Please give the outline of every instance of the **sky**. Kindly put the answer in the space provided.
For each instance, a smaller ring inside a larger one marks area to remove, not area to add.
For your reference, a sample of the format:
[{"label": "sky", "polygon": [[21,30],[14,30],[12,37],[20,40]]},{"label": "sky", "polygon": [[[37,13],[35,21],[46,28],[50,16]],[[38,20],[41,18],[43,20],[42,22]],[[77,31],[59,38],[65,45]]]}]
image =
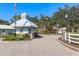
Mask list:
[{"label": "sky", "polygon": [[[58,12],[58,8],[64,8],[65,5],[71,6],[75,5],[79,5],[77,4],[71,3],[73,4],[69,3],[68,4],[66,3],[16,3],[16,15],[19,15],[23,13],[24,12],[30,16],[35,17],[33,16],[38,16],[39,18],[40,14],[46,15],[51,17],[57,10]],[[9,21],[12,17],[13,15],[14,17],[14,3],[0,3],[0,19],[7,20]]]}]

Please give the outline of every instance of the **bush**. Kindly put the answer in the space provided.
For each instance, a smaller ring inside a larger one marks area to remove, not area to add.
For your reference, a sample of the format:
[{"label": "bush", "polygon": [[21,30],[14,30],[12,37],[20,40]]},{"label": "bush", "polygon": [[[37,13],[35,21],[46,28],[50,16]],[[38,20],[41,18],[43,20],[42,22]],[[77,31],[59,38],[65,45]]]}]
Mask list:
[{"label": "bush", "polygon": [[39,32],[42,34],[47,34],[49,32],[47,30],[43,30]]},{"label": "bush", "polygon": [[43,29],[45,30],[40,30],[39,33],[42,34],[54,34],[58,32],[58,30],[56,29]]},{"label": "bush", "polygon": [[23,36],[25,40],[30,40],[31,39],[30,36],[31,35],[25,34]]},{"label": "bush", "polygon": [[27,34],[18,34],[17,37],[19,40],[29,40],[30,38],[31,37]]},{"label": "bush", "polygon": [[57,33],[59,31],[56,29],[52,29],[52,33]]},{"label": "bush", "polygon": [[24,39],[23,35],[18,35],[16,36],[18,40],[23,40]]},{"label": "bush", "polygon": [[17,39],[14,35],[11,35],[3,37],[5,38],[4,41],[8,40],[6,41],[12,41]]},{"label": "bush", "polygon": [[19,35],[14,36],[16,35],[10,35],[3,37],[5,38],[4,41],[13,41],[26,40],[30,40],[30,36],[27,34],[22,35],[24,34],[17,34]]}]

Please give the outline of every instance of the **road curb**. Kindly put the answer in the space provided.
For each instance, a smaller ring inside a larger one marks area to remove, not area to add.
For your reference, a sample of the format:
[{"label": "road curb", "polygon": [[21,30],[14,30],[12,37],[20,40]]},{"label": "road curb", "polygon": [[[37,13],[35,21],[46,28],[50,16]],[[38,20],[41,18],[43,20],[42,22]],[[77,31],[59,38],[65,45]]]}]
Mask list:
[{"label": "road curb", "polygon": [[79,52],[79,48],[77,48],[66,43],[61,41],[61,40],[58,39],[57,41],[67,47],[71,49]]}]

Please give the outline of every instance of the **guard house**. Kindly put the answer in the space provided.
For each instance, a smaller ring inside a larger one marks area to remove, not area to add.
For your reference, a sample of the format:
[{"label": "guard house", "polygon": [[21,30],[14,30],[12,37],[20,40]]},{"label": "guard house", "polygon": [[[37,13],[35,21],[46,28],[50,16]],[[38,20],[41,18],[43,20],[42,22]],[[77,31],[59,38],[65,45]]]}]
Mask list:
[{"label": "guard house", "polygon": [[26,18],[26,13],[22,13],[20,17],[22,18],[18,20],[10,25],[11,27],[15,28],[15,23],[16,25],[16,34],[28,34],[32,37],[30,38],[34,38],[35,29],[37,28],[37,25],[36,25],[27,19]]}]

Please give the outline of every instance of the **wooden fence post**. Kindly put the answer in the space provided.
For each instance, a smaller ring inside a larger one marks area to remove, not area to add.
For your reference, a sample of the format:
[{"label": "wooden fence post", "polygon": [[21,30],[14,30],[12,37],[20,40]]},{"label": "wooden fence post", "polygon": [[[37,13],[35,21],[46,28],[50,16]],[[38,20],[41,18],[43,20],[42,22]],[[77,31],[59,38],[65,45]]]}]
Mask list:
[{"label": "wooden fence post", "polygon": [[70,32],[68,35],[68,41],[70,44]]}]

